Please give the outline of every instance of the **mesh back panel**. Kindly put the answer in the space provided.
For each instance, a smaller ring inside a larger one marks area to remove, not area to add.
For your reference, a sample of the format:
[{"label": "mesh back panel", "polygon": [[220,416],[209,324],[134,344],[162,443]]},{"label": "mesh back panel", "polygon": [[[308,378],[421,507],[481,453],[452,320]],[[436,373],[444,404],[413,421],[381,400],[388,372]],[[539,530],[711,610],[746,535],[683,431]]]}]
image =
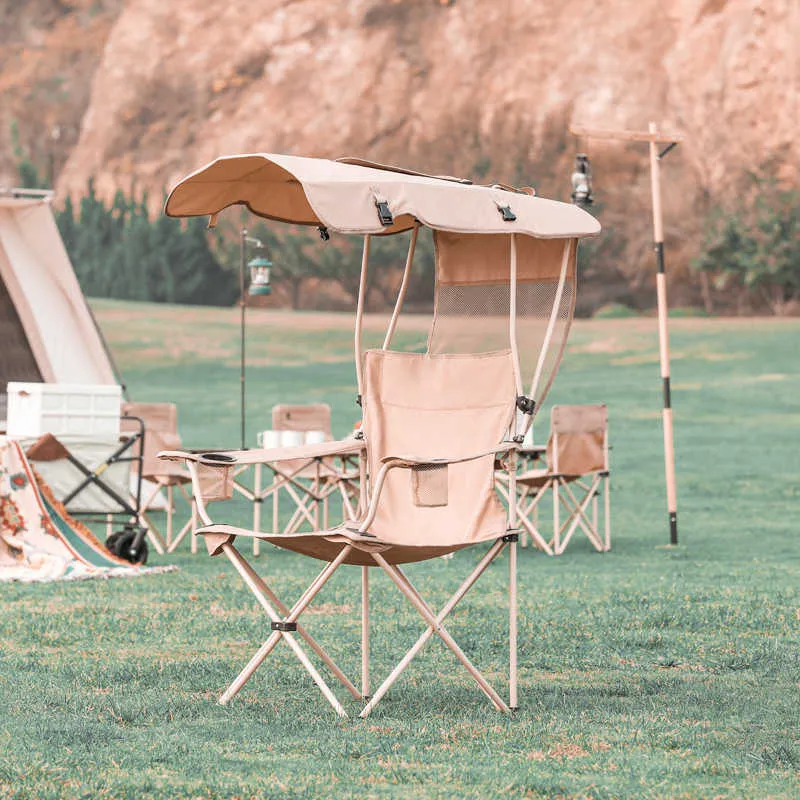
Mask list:
[{"label": "mesh back panel", "polygon": [[[510,347],[509,317],[510,311],[510,286],[506,283],[475,285],[441,285],[437,286],[436,313],[429,341],[429,351],[434,354],[456,353],[473,354],[505,350]],[[556,281],[518,283],[517,289],[517,343],[524,389],[527,394],[538,362],[552,312],[558,286]],[[543,401],[567,335],[574,305],[574,281],[566,280],[564,286],[550,343],[537,389],[537,405]]]}]

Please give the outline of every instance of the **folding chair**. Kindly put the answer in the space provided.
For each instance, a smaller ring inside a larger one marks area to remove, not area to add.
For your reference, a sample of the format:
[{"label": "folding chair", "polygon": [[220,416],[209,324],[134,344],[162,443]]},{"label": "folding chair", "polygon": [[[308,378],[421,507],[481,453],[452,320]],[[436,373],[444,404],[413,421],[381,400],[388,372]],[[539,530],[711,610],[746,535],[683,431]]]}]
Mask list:
[{"label": "folding chair", "polygon": [[[157,456],[160,451],[181,448],[181,442],[178,430],[176,405],[169,403],[141,403],[127,402],[122,404],[121,430],[125,432],[135,429],[138,419],[144,423],[144,446],[141,475],[149,484],[141,502],[140,521],[147,529],[152,541],[160,552],[173,552],[188,532],[197,526],[191,495],[186,487],[191,484],[191,477],[187,470],[178,463],[160,460]],[[147,511],[163,489],[166,493],[166,532],[163,536]],[[191,509],[189,521],[174,536],[175,487],[184,498]],[[192,552],[196,552],[196,540],[192,540]]]},{"label": "folding chair", "polygon": [[[599,232],[599,224],[580,208],[535,197],[532,192],[431,176],[356,160],[333,161],[269,154],[223,157],[185,178],[170,192],[165,212],[173,216],[210,215],[212,224],[221,210],[237,203],[266,218],[319,227],[324,240],[331,231],[362,234],[364,240],[354,336],[357,401],[363,408],[362,439],[272,450],[197,453],[165,452],[161,457],[185,461],[191,473],[206,545],[211,555],[225,554],[270,619],[271,634],[219,699],[225,704],[237,693],[281,640],[285,640],[339,716],[347,713],[307,655],[302,639],[355,698],[369,699],[360,716],[367,716],[432,636],[440,636],[498,711],[517,707],[516,501],[504,508],[494,488],[497,458],[507,472],[509,497],[516,498],[517,451],[559,364],[574,310],[577,239]],[[332,528],[279,534],[213,523],[204,502],[198,467],[215,465],[231,472],[249,464],[359,456],[359,501],[356,517]],[[509,703],[505,702],[453,639],[443,622],[504,549],[509,549]],[[357,688],[298,620],[316,595],[343,564],[361,566],[362,615],[361,688]],[[372,695],[369,672],[369,568],[381,568],[424,620],[425,628],[418,640]],[[410,232],[409,249],[395,306],[381,350],[362,352],[361,339],[371,235]],[[437,287],[426,353],[412,353],[390,349],[407,288],[419,229],[423,223],[434,230]],[[237,548],[236,538],[261,540],[328,563],[293,606],[283,604]],[[424,561],[478,544],[487,548],[475,567],[437,614],[402,572],[401,564]],[[531,384],[523,384],[524,357],[531,357]]]},{"label": "folding chair", "polygon": [[[272,532],[294,533],[307,521],[316,529],[329,527],[329,499],[338,496],[342,503],[343,520],[355,518],[359,475],[358,468],[347,455],[338,457],[293,460],[267,464],[273,475],[272,486],[262,493],[262,497],[272,494],[273,516]],[[290,431],[298,433],[321,432],[324,441],[332,441],[330,405],[324,404],[288,405],[280,404],[272,408],[272,430],[281,432]],[[294,503],[294,511],[281,532],[279,501],[282,492]]]},{"label": "folding chair", "polygon": [[[550,556],[563,553],[576,530],[580,529],[599,552],[610,551],[610,510],[607,407],[603,405],[555,405],[551,414],[551,432],[547,447],[547,464],[545,468],[525,471],[517,476],[517,512],[520,525],[536,544]],[[553,511],[553,535],[548,541],[538,528],[538,513],[539,503],[548,491],[552,491]],[[602,493],[604,497],[604,531],[600,533],[598,515],[598,496]],[[567,520],[561,521],[561,506],[567,511]]]}]

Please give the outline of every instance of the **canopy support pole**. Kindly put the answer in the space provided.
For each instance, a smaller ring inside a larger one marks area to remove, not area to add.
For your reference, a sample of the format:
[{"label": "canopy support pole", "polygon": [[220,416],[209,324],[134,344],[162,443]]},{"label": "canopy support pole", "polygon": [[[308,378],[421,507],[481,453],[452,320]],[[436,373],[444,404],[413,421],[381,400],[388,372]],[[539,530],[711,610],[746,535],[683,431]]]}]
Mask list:
[{"label": "canopy support pole", "polygon": [[371,235],[365,234],[364,240],[358,297],[357,302],[354,343],[358,396],[359,405],[363,394],[363,382],[361,356],[361,340],[363,313],[366,290],[367,273],[370,249]]},{"label": "canopy support pole", "polygon": [[240,450],[246,449],[246,435],[245,428],[246,408],[246,377],[245,346],[246,339],[245,328],[246,317],[245,282],[247,229],[242,226],[241,231],[239,277],[240,332]]},{"label": "canopy support pole", "polygon": [[[523,388],[517,340],[516,310],[517,300],[517,245],[516,236],[513,232],[510,236],[510,261],[509,334],[516,388],[516,393],[519,398],[523,393]],[[519,430],[519,412],[514,414],[514,420],[512,428],[512,439],[516,440]]]},{"label": "canopy support pole", "polygon": [[408,285],[410,273],[415,251],[419,229],[419,222],[416,222],[412,231],[406,263],[393,314],[385,338],[382,349],[387,350],[390,344],[403,304]]},{"label": "canopy support pole", "polygon": [[529,397],[535,401],[537,391],[557,320],[562,298],[571,255],[572,240],[568,239],[565,243],[563,252],[561,270],[551,313],[534,375],[532,381]]}]

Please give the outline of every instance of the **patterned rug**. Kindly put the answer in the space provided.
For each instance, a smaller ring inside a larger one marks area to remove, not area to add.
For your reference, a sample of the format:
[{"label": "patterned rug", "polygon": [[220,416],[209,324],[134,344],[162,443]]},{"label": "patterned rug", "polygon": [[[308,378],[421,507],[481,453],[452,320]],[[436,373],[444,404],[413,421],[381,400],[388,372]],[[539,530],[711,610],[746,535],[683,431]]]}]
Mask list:
[{"label": "patterned rug", "polygon": [[19,443],[9,438],[0,436],[0,581],[15,581],[30,582],[76,580],[91,578],[130,577],[176,571],[176,566],[143,567],[134,565],[113,555],[94,535],[89,528],[69,515],[63,505],[55,498],[47,485],[30,465]]}]

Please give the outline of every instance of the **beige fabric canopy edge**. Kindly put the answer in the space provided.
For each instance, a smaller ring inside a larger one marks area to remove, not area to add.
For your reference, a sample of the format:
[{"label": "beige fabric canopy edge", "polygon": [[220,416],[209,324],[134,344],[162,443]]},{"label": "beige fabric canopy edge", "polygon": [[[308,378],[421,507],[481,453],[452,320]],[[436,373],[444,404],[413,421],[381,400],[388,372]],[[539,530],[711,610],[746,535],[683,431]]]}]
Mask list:
[{"label": "beige fabric canopy edge", "polygon": [[[431,229],[457,233],[520,234],[541,238],[578,238],[597,235],[601,229],[598,221],[586,211],[573,205],[507,190],[498,186],[481,186],[442,177],[414,174],[388,167],[297,156],[261,153],[223,156],[187,176],[172,188],[165,206],[165,215],[176,217],[215,215],[230,206],[240,204],[259,216],[295,224],[320,226],[343,233],[360,234],[392,234],[411,229],[417,220]],[[392,216],[393,224],[383,225],[378,210],[378,203],[385,203]],[[511,214],[504,214],[502,208],[508,208]]]}]

